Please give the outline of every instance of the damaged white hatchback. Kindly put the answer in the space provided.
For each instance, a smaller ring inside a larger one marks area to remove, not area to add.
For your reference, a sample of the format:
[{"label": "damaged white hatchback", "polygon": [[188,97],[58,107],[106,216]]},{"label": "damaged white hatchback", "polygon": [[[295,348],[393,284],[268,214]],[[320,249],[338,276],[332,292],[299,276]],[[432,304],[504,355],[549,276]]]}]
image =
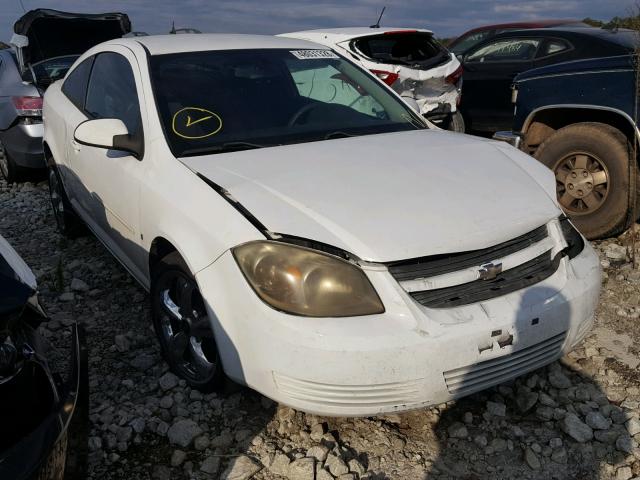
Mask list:
[{"label": "damaged white hatchback", "polygon": [[381,28],[376,26],[368,28],[342,28],[305,31],[281,34],[280,36],[303,39],[326,45],[369,70],[400,95],[413,108],[441,128],[464,133],[465,127],[463,118],[458,109],[462,85],[463,68],[458,59],[435,39],[432,31],[401,28]]},{"label": "damaged white hatchback", "polygon": [[49,87],[44,98],[45,143],[53,208],[61,232],[75,236],[84,222],[141,284],[151,292],[153,322],[166,359],[173,371],[197,389],[217,388],[227,376],[293,408],[325,415],[371,415],[439,403],[495,385],[554,361],[577,344],[591,327],[600,287],[599,262],[592,248],[561,214],[551,170],[507,144],[432,129],[396,95],[359,67],[319,44],[274,37],[219,35],[183,35],[112,40],[91,49],[78,60],[64,80]]}]

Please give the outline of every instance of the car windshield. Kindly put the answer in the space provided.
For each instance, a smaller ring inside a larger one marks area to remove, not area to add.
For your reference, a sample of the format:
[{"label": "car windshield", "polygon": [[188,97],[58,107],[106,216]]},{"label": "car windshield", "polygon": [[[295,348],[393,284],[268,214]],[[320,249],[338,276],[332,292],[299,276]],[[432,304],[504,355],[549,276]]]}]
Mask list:
[{"label": "car windshield", "polygon": [[255,49],[195,52],[152,56],[150,60],[152,81],[159,113],[168,143],[175,156],[185,156],[305,142],[352,136],[427,128],[420,118],[376,79],[330,50]]},{"label": "car windshield", "polygon": [[452,44],[449,48],[453,53],[457,55],[461,55],[465,53],[473,47],[490,36],[492,32],[489,30],[485,30],[483,31],[473,32],[465,35],[457,40],[455,44]]}]

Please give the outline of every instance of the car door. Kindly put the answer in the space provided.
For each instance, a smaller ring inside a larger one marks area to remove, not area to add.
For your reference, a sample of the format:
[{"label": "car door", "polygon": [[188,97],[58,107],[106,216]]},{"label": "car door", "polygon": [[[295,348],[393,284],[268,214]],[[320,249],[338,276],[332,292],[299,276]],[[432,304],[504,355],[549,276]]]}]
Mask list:
[{"label": "car door", "polygon": [[[91,227],[111,251],[139,278],[140,272],[144,270],[145,255],[141,247],[139,228],[139,201],[140,181],[144,175],[145,161],[125,152],[84,145],[72,140],[72,167],[82,186],[79,196]],[[96,55],[88,82],[84,110],[87,119],[114,118],[122,120],[131,135],[142,134],[146,112],[140,106],[145,104],[139,100],[138,92],[142,91],[138,65],[135,57],[128,48],[112,46],[108,52],[102,52]],[[77,122],[74,129],[82,122]]]},{"label": "car door", "polygon": [[79,145],[73,141],[73,133],[76,126],[87,119],[84,109],[87,85],[95,57],[91,56],[84,60],[67,75],[61,88],[62,93],[72,105],[64,109],[64,114],[60,113],[60,118],[50,119],[55,121],[47,124],[53,124],[53,128],[59,129],[62,125],[62,132],[59,137],[65,140],[64,145],[60,153],[64,158],[57,158],[58,170],[63,180],[66,192],[75,209],[82,215],[88,208],[89,200],[79,178],[74,172],[74,160],[78,151]]},{"label": "car door", "polygon": [[463,60],[464,68],[464,80],[461,104],[461,110],[471,125],[471,129],[486,130],[496,130],[510,126],[513,111],[511,100],[511,87],[513,80],[517,74],[533,68],[536,54],[541,42],[541,38],[529,37],[513,37],[492,39],[477,47],[465,56]]}]

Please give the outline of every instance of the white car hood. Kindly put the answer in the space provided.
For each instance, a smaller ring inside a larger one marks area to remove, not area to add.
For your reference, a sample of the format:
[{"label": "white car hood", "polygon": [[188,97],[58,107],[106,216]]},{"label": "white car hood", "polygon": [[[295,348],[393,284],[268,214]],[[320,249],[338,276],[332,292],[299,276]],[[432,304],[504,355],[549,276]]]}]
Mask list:
[{"label": "white car hood", "polygon": [[420,130],[358,137],[179,159],[187,166],[226,190],[270,231],[314,240],[341,248],[365,260],[382,262],[485,248],[525,233],[544,224],[561,213],[555,201],[555,182],[551,172],[533,159],[504,144],[439,130]]}]

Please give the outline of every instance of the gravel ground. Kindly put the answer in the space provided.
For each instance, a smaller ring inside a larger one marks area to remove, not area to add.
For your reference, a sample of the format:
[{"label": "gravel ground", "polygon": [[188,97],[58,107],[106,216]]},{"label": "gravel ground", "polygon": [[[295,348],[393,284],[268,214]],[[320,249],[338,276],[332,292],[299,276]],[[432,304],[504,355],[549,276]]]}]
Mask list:
[{"label": "gravel ground", "polygon": [[607,479],[626,480],[640,476],[640,373],[640,273],[630,262],[629,236],[596,243],[604,268],[604,287],[594,331],[576,350],[562,360],[511,382],[452,403],[402,414],[359,419],[320,418],[282,407],[243,387],[230,387],[225,393],[204,395],[188,388],[166,369],[151,329],[147,295],[92,236],[68,242],[56,233],[45,184],[10,186],[0,180],[0,231],[33,269],[40,282],[42,300],[52,319],[42,332],[58,345],[63,327],[75,320],[86,325],[90,358],[90,479],[288,479],[292,480],[369,479]]}]

